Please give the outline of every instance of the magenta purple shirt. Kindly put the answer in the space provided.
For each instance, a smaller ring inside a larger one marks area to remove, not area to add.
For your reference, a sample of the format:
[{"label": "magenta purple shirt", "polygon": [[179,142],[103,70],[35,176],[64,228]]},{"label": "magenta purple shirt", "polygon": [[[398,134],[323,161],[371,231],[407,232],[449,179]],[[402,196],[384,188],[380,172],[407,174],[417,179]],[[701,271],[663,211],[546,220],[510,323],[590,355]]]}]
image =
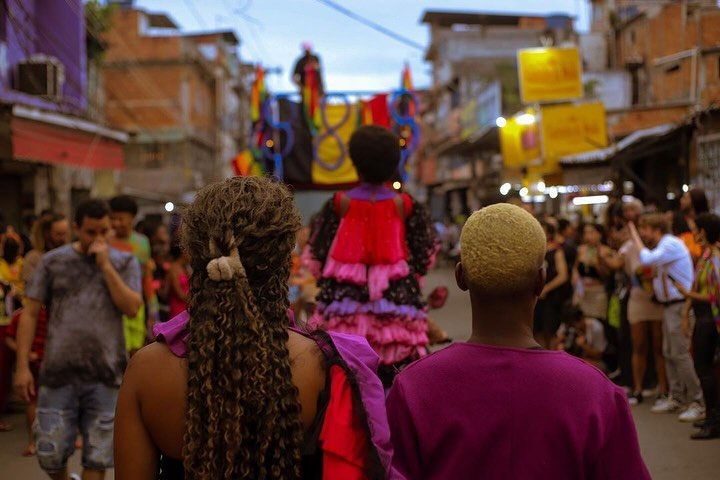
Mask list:
[{"label": "magenta purple shirt", "polygon": [[493,479],[643,480],[651,478],[641,456],[636,432],[625,393],[609,381],[599,370],[563,352],[498,347],[467,343],[456,343],[409,366],[398,375],[387,399],[388,415],[394,448],[393,466],[408,479]]}]

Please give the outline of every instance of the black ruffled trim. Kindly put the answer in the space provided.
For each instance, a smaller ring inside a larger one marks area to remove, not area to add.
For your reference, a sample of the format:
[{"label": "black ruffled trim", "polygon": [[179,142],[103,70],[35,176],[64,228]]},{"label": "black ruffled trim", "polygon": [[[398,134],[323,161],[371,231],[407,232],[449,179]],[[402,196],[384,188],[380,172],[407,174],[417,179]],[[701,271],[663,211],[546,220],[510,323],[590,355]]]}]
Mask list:
[{"label": "black ruffled trim", "polygon": [[418,202],[413,197],[412,202],[412,213],[406,220],[406,238],[410,254],[408,262],[413,272],[421,276],[425,276],[430,266],[431,256],[437,249],[439,241],[431,220],[430,215],[426,207]]},{"label": "black ruffled trim", "polygon": [[[369,301],[369,293],[367,285],[361,286],[347,283],[343,283],[331,278],[324,278],[318,281],[318,285],[320,292],[317,297],[317,301],[326,305],[336,301],[341,301],[346,298],[364,303]],[[409,305],[418,308],[424,308],[427,304],[423,301],[421,289],[418,282],[414,275],[411,275],[398,280],[390,281],[388,289],[383,294],[383,298],[398,305]]]},{"label": "black ruffled trim", "polygon": [[323,207],[313,219],[311,223],[311,229],[309,243],[311,252],[314,258],[324,264],[329,254],[331,247],[340,225],[340,219],[336,214],[333,199],[327,201]]},{"label": "black ruffled trim", "polygon": [[[408,263],[410,267],[410,275],[401,279],[390,282],[389,287],[382,295],[385,299],[399,305],[409,305],[419,308],[426,307],[416,275],[426,276],[431,260],[431,256],[437,247],[438,241],[427,208],[412,198],[412,213],[406,220],[406,241],[409,253]],[[334,199],[330,199],[311,222],[310,249],[312,256],[324,266],[340,225],[340,219],[335,210]],[[318,281],[319,293],[316,301],[327,304],[347,298],[361,302],[369,301],[368,287],[339,282],[335,279],[323,278]]]}]

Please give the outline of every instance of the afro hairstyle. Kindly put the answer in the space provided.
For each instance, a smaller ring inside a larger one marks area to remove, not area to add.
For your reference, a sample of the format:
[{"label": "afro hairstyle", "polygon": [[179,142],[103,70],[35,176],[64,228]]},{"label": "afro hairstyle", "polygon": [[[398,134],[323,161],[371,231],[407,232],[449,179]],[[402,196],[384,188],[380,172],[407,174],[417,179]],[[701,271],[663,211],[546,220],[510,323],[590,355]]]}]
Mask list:
[{"label": "afro hairstyle", "polygon": [[377,184],[392,180],[397,173],[401,155],[400,138],[386,128],[374,125],[366,125],[358,128],[352,135],[349,142],[349,155],[361,179],[366,182]]}]

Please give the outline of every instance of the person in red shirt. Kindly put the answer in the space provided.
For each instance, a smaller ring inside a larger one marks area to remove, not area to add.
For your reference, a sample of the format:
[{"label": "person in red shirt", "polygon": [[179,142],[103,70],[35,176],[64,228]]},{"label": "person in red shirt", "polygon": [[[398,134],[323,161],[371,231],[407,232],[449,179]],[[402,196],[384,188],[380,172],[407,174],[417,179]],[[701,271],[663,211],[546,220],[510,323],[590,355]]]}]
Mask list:
[{"label": "person in red shirt", "polygon": [[[44,353],[46,334],[47,336],[47,318],[46,309],[41,309],[38,319],[35,336],[32,343],[31,350],[29,358],[31,371],[34,379],[37,385],[40,368]],[[35,455],[36,451],[32,433],[32,426],[35,420],[37,405],[37,394],[34,394],[27,406],[26,413],[27,426],[29,438],[29,442],[22,454],[24,456],[31,456]],[[9,326],[6,332],[6,344],[13,352],[17,352],[17,345],[16,340],[18,323],[23,309],[19,309],[14,312]]]}]

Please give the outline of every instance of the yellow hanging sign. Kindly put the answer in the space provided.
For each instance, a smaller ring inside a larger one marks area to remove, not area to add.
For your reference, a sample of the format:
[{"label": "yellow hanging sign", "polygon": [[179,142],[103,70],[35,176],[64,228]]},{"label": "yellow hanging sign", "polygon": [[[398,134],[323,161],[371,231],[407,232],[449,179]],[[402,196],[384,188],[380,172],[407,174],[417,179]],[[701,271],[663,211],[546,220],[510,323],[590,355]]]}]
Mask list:
[{"label": "yellow hanging sign", "polygon": [[518,68],[521,96],[523,103],[549,102],[574,99],[583,97],[582,72],[581,60],[579,50],[575,47],[561,48],[535,48],[518,50]]},{"label": "yellow hanging sign", "polygon": [[608,143],[605,110],[602,102],[593,102],[593,103],[546,106],[542,107],[541,112],[542,123],[541,134],[544,162],[547,167],[551,170],[557,169],[559,158],[568,155],[576,154],[607,147]]},{"label": "yellow hanging sign", "polygon": [[507,118],[505,125],[500,128],[500,142],[504,166],[507,168],[522,168],[527,166],[533,161],[539,159],[540,155],[540,143],[537,125],[534,121],[530,122],[522,120],[518,121],[518,117]]}]

